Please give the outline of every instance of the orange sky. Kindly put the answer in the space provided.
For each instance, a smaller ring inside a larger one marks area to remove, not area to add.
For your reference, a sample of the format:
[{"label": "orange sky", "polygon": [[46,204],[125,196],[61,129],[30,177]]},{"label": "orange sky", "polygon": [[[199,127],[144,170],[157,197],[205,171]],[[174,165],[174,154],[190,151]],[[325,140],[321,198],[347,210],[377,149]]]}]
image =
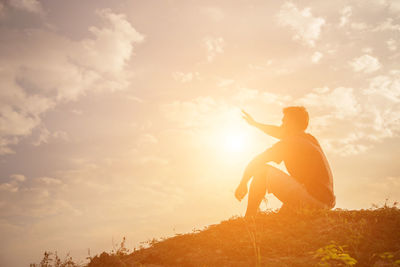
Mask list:
[{"label": "orange sky", "polygon": [[[400,68],[399,64],[400,4],[396,0],[364,1],[217,1],[108,1],[91,1],[13,0],[0,2],[0,230],[3,240],[0,251],[0,265],[21,266],[40,261],[43,250],[58,250],[61,256],[70,251],[74,258],[83,260],[89,247],[92,254],[112,250],[112,239],[116,243],[126,236],[129,249],[145,240],[188,231],[244,213],[245,201],[239,204],[232,195],[247,162],[255,155],[263,151],[276,141],[246,124],[240,117],[240,109],[245,109],[260,122],[280,124],[283,106],[304,105],[310,113],[309,132],[318,138],[331,164],[338,207],[350,209],[370,208],[373,203],[380,205],[388,198],[390,202],[400,199],[400,171],[396,159],[400,146]],[[270,195],[268,207],[263,204],[262,209],[279,207],[279,202]]]}]

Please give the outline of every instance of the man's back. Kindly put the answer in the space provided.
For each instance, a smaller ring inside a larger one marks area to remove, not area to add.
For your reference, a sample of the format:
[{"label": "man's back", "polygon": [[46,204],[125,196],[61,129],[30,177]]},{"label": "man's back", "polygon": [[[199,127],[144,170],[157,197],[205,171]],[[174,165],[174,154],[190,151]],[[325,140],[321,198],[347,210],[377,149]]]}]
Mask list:
[{"label": "man's back", "polygon": [[292,177],[305,186],[308,192],[317,199],[325,203],[330,204],[334,202],[335,198],[333,192],[333,186],[331,169],[323,151],[316,138],[309,134],[305,133],[300,133],[282,138],[282,140],[275,144],[271,149],[276,156],[276,162],[279,163],[283,160],[287,170]]}]

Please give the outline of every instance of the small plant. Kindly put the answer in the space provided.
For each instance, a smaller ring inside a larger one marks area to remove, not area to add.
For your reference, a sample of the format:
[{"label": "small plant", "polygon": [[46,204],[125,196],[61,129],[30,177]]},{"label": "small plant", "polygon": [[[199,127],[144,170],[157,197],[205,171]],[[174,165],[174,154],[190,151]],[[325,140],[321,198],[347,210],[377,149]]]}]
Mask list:
[{"label": "small plant", "polygon": [[129,248],[128,250],[125,246],[126,239],[124,236],[123,238],[118,249],[115,251],[115,255],[118,256],[124,256],[129,254]]},{"label": "small plant", "polygon": [[68,253],[63,261],[61,260],[57,254],[57,252],[53,252],[55,253],[45,251],[43,259],[41,260],[40,264],[30,264],[30,267],[79,267],[79,265],[75,263],[72,259],[72,258]]},{"label": "small plant", "polygon": [[319,259],[318,266],[354,266],[357,262],[357,260],[353,258],[347,253],[344,250],[344,246],[342,246],[338,245],[333,242],[332,243],[324,247],[318,249],[314,252],[312,253],[314,258]]},{"label": "small plant", "polygon": [[113,241],[113,249],[110,253],[104,252],[99,255],[97,255],[94,257],[90,257],[90,261],[87,266],[87,267],[96,266],[106,266],[121,267],[125,267],[126,265],[123,260],[124,257],[128,255],[130,251],[129,249],[125,247],[126,238],[124,236],[118,248],[117,249]]},{"label": "small plant", "polygon": [[375,254],[374,253],[372,257],[376,259],[374,265],[372,266],[400,266],[399,252],[382,252],[384,253]]}]

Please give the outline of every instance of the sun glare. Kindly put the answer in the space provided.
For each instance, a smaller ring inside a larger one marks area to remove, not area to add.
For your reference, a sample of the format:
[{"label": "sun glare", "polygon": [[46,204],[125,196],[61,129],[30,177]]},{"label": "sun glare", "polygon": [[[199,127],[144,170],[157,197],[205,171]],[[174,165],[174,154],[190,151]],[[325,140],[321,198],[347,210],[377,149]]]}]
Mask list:
[{"label": "sun glare", "polygon": [[252,155],[257,151],[255,144],[256,136],[255,138],[253,129],[247,125],[241,117],[240,110],[230,109],[223,113],[221,113],[215,123],[204,132],[204,144],[211,150],[208,154],[212,153],[220,164],[230,164],[234,163],[241,164],[245,164]]},{"label": "sun glare", "polygon": [[243,151],[243,150],[245,146],[245,139],[243,134],[234,133],[230,133],[232,134],[227,135],[225,139],[224,146],[225,144],[225,149],[228,151],[234,152],[238,152]]}]

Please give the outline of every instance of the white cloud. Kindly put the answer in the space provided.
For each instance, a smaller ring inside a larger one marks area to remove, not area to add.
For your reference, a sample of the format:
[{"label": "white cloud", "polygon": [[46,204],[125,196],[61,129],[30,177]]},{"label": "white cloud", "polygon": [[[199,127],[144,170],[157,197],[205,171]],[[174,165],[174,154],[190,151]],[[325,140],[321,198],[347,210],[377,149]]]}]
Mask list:
[{"label": "white cloud", "polygon": [[[364,91],[366,95],[373,96],[373,99],[371,96],[370,100],[375,99],[373,100],[378,101],[377,96],[382,96],[387,104],[388,102],[395,103],[400,103],[400,70],[392,70],[389,74],[385,75],[376,76],[370,80],[369,88]],[[383,106],[384,102],[379,102],[375,103]]]},{"label": "white cloud", "polygon": [[362,133],[361,134],[357,133],[349,133],[347,136],[339,138],[327,139],[324,144],[326,147],[327,151],[334,152],[332,153],[338,154],[344,157],[359,154],[364,152],[371,148],[371,144],[367,145],[359,143],[362,138],[364,137]]},{"label": "white cloud", "polygon": [[398,24],[394,24],[393,21],[394,21],[393,18],[387,18],[386,20],[373,29],[373,31],[400,31],[400,25]]},{"label": "white cloud", "polygon": [[[295,102],[306,107],[311,114],[317,114],[310,117],[310,131],[315,134],[325,136],[321,141],[323,146],[327,151],[344,156],[348,156],[364,152],[372,145],[364,143],[361,139],[365,138],[365,132],[359,129],[355,128],[354,119],[359,117],[362,113],[363,107],[357,96],[353,88],[339,87],[332,90],[327,87],[315,88],[312,93],[309,93],[298,99]],[[352,127],[353,131],[349,131],[349,127]]]},{"label": "white cloud", "polygon": [[351,6],[347,6],[342,9],[341,14],[339,26],[342,27],[349,23],[349,18],[351,17],[352,13],[352,8]]},{"label": "white cloud", "polygon": [[[144,41],[144,37],[133,28],[124,15],[113,13],[110,9],[98,11],[98,15],[109,25],[102,28],[91,27],[90,31],[94,36],[78,41],[72,41],[48,29],[23,30],[10,30],[6,28],[0,29],[0,34],[4,37],[4,41],[0,44],[0,55],[2,59],[0,63],[0,85],[2,89],[0,93],[0,154],[14,153],[10,146],[19,142],[20,139],[31,134],[33,129],[40,125],[42,115],[52,109],[61,102],[75,100],[90,91],[109,90],[122,90],[129,85],[130,74],[125,67],[127,60],[131,57],[134,44]],[[46,142],[51,134],[42,129],[40,138],[34,143],[38,145]],[[66,138],[66,134],[61,132],[54,132],[53,137]]]},{"label": "white cloud", "polygon": [[14,175],[10,175],[10,179],[11,178],[16,181],[18,182],[22,182],[26,180],[26,177],[24,175],[20,174],[12,174]]},{"label": "white cloud", "polygon": [[[0,184],[0,191],[15,193],[19,191],[19,185],[25,181],[26,179],[24,175],[18,174],[13,174],[11,175],[10,176],[11,180],[8,182]],[[1,205],[0,207],[1,209]]]},{"label": "white cloud", "polygon": [[367,55],[364,55],[354,59],[350,62],[349,63],[352,67],[355,72],[359,72],[370,73],[374,72],[380,69],[382,66],[378,59],[372,56],[365,54]]},{"label": "white cloud", "polygon": [[248,101],[259,101],[264,104],[269,104],[269,105],[273,104],[278,106],[282,106],[285,104],[289,103],[292,98],[288,95],[283,95],[271,92],[258,90],[258,89],[249,88],[241,86],[238,86],[235,90],[232,95],[232,98],[236,101],[242,104],[246,103]]},{"label": "white cloud", "polygon": [[48,140],[50,136],[50,131],[46,128],[41,126],[40,131],[38,138],[33,143],[34,146],[38,146],[42,144],[43,143],[48,143]]},{"label": "white cloud", "polygon": [[344,156],[349,156],[365,152],[375,144],[389,138],[400,136],[400,111],[399,107],[400,99],[400,71],[394,70],[387,74],[376,76],[370,79],[368,88],[364,88],[360,93],[356,93],[352,88],[339,87],[332,90],[326,87],[315,89],[313,93],[309,93],[296,100],[296,103],[306,106],[312,114],[319,114],[311,118],[311,130],[318,135],[324,135],[323,144],[328,151]]},{"label": "white cloud", "polygon": [[147,145],[156,144],[158,143],[158,140],[154,135],[150,134],[146,133],[148,134],[144,134],[139,137],[138,136],[137,142],[138,146],[143,146]]},{"label": "white cloud", "polygon": [[367,29],[368,27],[368,25],[366,23],[362,22],[355,22],[351,23],[351,28],[355,30],[361,31]]},{"label": "white cloud", "polygon": [[41,4],[38,0],[9,0],[9,4],[15,8],[23,10],[28,12],[40,14],[43,14],[43,8]]},{"label": "white cloud", "polygon": [[279,25],[290,27],[296,34],[292,37],[296,40],[300,40],[310,46],[315,46],[315,41],[319,38],[322,26],[325,24],[325,19],[320,17],[314,17],[311,12],[311,8],[304,8],[303,10],[299,10],[296,5],[290,2],[285,2],[287,3],[283,4],[277,16]]},{"label": "white cloud", "polygon": [[180,72],[174,72],[172,75],[175,80],[183,83],[187,83],[193,81],[195,79],[199,79],[200,75],[198,72],[190,72],[186,73]]},{"label": "white cloud", "polygon": [[225,42],[223,38],[221,37],[215,37],[217,38],[211,37],[207,37],[205,38],[204,39],[204,44],[207,50],[207,58],[208,62],[212,62],[216,56],[218,54],[222,54],[224,51]]},{"label": "white cloud", "polygon": [[201,8],[201,12],[210,18],[216,21],[221,21],[225,16],[225,15],[221,8],[212,6],[208,6],[210,7],[205,7]]},{"label": "white cloud", "polygon": [[62,183],[62,181],[58,179],[50,177],[41,177],[37,178],[37,181],[40,181],[38,182],[43,183],[47,185],[61,185]]},{"label": "white cloud", "polygon": [[195,127],[200,125],[206,122],[208,114],[217,107],[217,103],[215,99],[211,97],[199,97],[191,101],[175,101],[171,103],[162,105],[160,108],[162,112],[166,118],[172,121],[178,122],[187,127]]},{"label": "white cloud", "polygon": [[313,63],[318,63],[321,59],[323,56],[324,55],[320,52],[317,51],[312,55],[311,60]]},{"label": "white cloud", "polygon": [[94,69],[101,73],[117,73],[123,70],[125,63],[131,56],[133,49],[132,44],[144,41],[144,36],[138,32],[132,26],[127,20],[125,15],[113,13],[110,9],[97,10],[97,13],[103,20],[108,22],[110,26],[104,28],[90,27],[90,32],[92,32],[95,38],[88,39],[84,40],[78,50],[82,49],[79,54],[74,55],[76,60],[82,65],[92,69]]},{"label": "white cloud", "polygon": [[217,84],[218,87],[226,87],[231,85],[235,83],[235,80],[231,79],[219,79],[219,80]]},{"label": "white cloud", "polygon": [[372,53],[373,52],[373,48],[371,47],[365,47],[361,49],[362,52],[368,54]]},{"label": "white cloud", "polygon": [[394,51],[398,50],[397,49],[397,44],[396,40],[393,39],[389,39],[386,43],[389,50]]},{"label": "white cloud", "polygon": [[51,139],[57,139],[65,141],[68,141],[69,139],[68,135],[66,132],[62,131],[57,131],[51,132],[44,126],[40,126],[38,130],[39,131],[38,135],[34,141],[31,143],[35,146],[39,146],[42,144],[49,143]]},{"label": "white cloud", "polygon": [[388,0],[389,4],[389,9],[393,12],[397,14],[400,12],[400,2],[396,0]]},{"label": "white cloud", "polygon": [[144,165],[147,164],[152,166],[157,165],[166,165],[168,164],[168,160],[164,158],[155,156],[143,156],[137,160],[137,163]]},{"label": "white cloud", "polygon": [[16,184],[8,183],[4,183],[0,184],[0,191],[6,191],[14,193],[18,191],[19,189],[17,185]]},{"label": "white cloud", "polygon": [[308,107],[314,107],[320,110],[329,110],[329,113],[334,114],[335,118],[341,119],[356,116],[360,111],[360,105],[354,93],[353,88],[339,87],[336,88],[331,91],[326,87],[324,88],[315,90],[315,92],[307,94],[295,101]]}]

